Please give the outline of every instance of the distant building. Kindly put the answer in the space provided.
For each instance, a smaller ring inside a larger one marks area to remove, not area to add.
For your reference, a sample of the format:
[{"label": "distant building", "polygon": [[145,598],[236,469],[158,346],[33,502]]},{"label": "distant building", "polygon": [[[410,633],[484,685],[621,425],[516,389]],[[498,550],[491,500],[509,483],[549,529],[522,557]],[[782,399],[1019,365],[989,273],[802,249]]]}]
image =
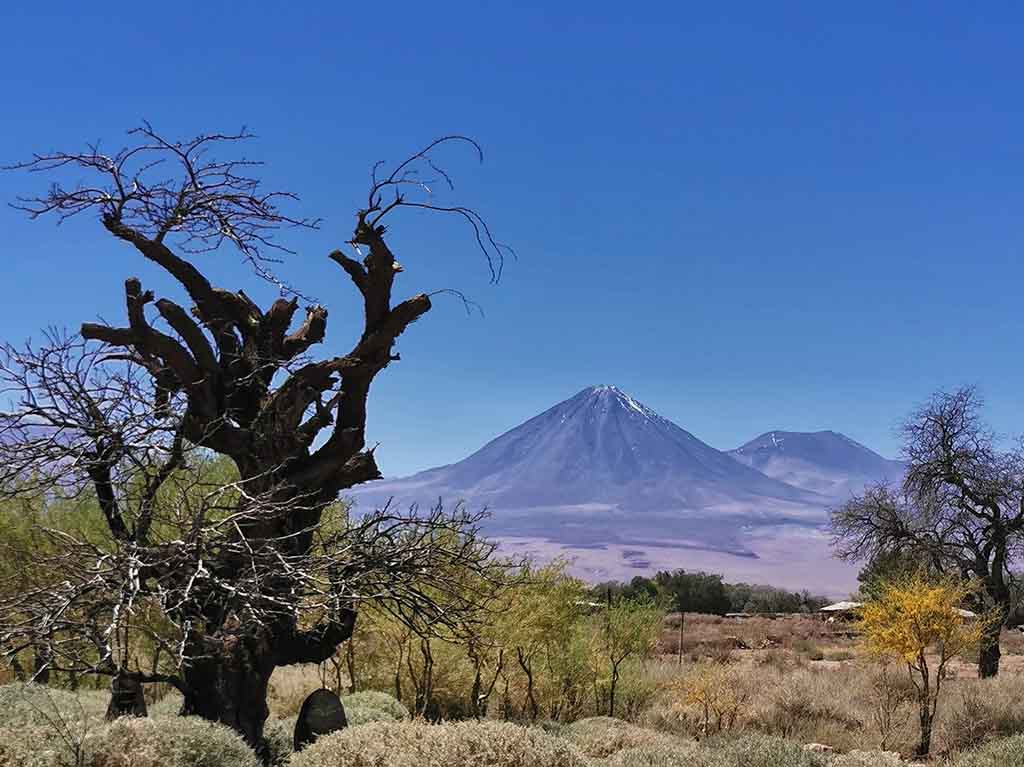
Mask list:
[{"label": "distant building", "polygon": [[823,618],[829,622],[833,622],[837,620],[849,620],[855,617],[858,610],[863,607],[863,602],[847,601],[842,601],[820,608],[819,613]]}]

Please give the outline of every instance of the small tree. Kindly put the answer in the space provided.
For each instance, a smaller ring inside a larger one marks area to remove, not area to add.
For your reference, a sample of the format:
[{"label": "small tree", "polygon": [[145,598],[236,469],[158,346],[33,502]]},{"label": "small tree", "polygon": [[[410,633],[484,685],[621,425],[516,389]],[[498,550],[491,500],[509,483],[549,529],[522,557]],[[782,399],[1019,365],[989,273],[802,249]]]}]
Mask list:
[{"label": "small tree", "polygon": [[616,693],[622,665],[627,659],[634,657],[646,658],[653,652],[663,627],[666,612],[654,603],[648,601],[622,599],[608,605],[604,613],[594,617],[598,624],[595,628],[592,641],[592,653],[599,676],[608,682],[608,716],[615,716]]},{"label": "small tree", "polygon": [[919,711],[920,735],[917,756],[926,757],[930,751],[932,728],[942,685],[949,659],[980,643],[988,618],[964,618],[959,607],[974,592],[965,582],[950,580],[931,581],[917,574],[893,581],[880,590],[879,597],[864,606],[860,625],[869,649],[878,656],[897,659],[905,664],[915,689]]},{"label": "small tree", "polygon": [[514,661],[525,679],[524,715],[532,720],[538,719],[541,709],[537,693],[543,670],[553,667],[553,657],[563,652],[563,646],[572,636],[574,624],[580,616],[580,602],[585,594],[583,584],[566,574],[566,561],[557,561],[539,568],[524,566],[520,574],[522,584],[512,595],[512,603],[505,617],[509,622],[507,643]]},{"label": "small tree", "polygon": [[684,721],[694,709],[697,713],[697,727],[702,738],[732,730],[750,698],[750,693],[742,672],[727,664],[705,661],[693,667],[689,674],[677,680],[673,685],[674,692],[673,709]]}]

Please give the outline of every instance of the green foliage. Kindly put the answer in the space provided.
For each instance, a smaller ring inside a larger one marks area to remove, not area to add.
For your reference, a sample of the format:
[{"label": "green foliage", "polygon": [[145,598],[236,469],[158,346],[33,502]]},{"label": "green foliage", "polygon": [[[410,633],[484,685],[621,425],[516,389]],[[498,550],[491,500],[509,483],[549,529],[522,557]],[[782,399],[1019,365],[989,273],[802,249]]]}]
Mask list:
[{"label": "green foliage", "polygon": [[[904,579],[922,571],[923,564],[928,561],[924,555],[898,551],[880,551],[871,557],[858,573],[859,594],[863,601],[880,599],[887,584],[897,580]],[[927,572],[921,574],[935,575]]]},{"label": "green foliage", "polygon": [[670,572],[660,571],[652,579],[637,575],[629,583],[607,582],[591,588],[591,599],[606,600],[609,595],[614,599],[648,600],[661,602],[667,610],[722,615],[730,612],[765,613],[785,613],[812,612],[831,601],[821,596],[813,596],[806,592],[792,592],[768,586],[742,583],[734,584],[725,583],[721,575],[680,570]]},{"label": "green foliage", "polygon": [[581,719],[564,728],[561,735],[575,746],[585,755],[592,758],[605,758],[625,749],[646,746],[676,747],[682,742],[678,738],[634,725],[618,719],[603,716]]},{"label": "green foliage", "polygon": [[664,612],[655,604],[646,600],[622,599],[607,606],[591,618],[590,648],[596,687],[601,698],[608,701],[608,714],[613,717],[617,711],[617,695],[625,661],[632,659],[651,657],[655,649],[664,624]]},{"label": "green foliage", "polygon": [[[54,723],[24,725],[20,727],[0,728],[0,767],[260,767],[257,758],[237,734],[225,727],[192,717],[173,717],[156,720],[145,718],[122,718],[106,726],[101,720],[75,730],[67,730]],[[273,763],[275,767],[284,767],[288,761],[286,757]]]},{"label": "green foliage", "polygon": [[58,723],[75,723],[92,717],[102,719],[104,711],[96,711],[89,703],[94,701],[93,697],[82,699],[72,692],[40,685],[15,683],[0,686],[0,727],[15,728],[26,726],[52,726]]},{"label": "green foliage", "polygon": [[[703,767],[713,756],[694,742],[679,741],[675,743],[660,743],[628,747],[614,754],[603,763],[608,767]],[[715,765],[721,764],[720,760]]]},{"label": "green foliage", "polygon": [[350,728],[321,738],[292,759],[290,767],[443,767],[454,767],[464,765],[485,765],[489,767],[584,767],[585,762],[579,752],[566,741],[543,733],[539,728],[526,728],[507,723],[483,722],[431,725],[420,722],[377,722],[358,727]]},{"label": "green foliage", "polygon": [[366,723],[372,721],[400,721],[409,719],[409,711],[403,704],[387,693],[376,691],[364,691],[340,697],[350,726]]},{"label": "green foliage", "polygon": [[173,689],[166,693],[163,697],[147,706],[147,714],[152,718],[160,718],[178,715],[183,705],[183,699],[180,693]]},{"label": "green foliage", "polygon": [[[773,736],[750,733],[734,737],[726,737],[705,742],[705,749],[715,754],[721,761],[722,767],[827,767],[829,757],[805,750],[800,743]],[[716,762],[710,761],[707,767],[718,766]],[[701,761],[696,763],[702,767]]]},{"label": "green foliage", "polygon": [[294,732],[297,717],[291,717],[287,719],[271,719],[266,722],[264,728],[264,735],[270,756],[270,767],[286,767],[293,754]]}]

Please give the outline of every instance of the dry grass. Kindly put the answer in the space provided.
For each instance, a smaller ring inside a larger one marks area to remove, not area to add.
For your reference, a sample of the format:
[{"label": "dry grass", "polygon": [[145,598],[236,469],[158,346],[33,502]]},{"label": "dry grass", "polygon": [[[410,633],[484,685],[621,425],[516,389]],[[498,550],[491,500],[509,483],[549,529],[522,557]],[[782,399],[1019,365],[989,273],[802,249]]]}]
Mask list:
[{"label": "dry grass", "polygon": [[[780,649],[792,650],[801,654],[817,656],[829,650],[852,651],[857,642],[855,633],[845,624],[829,624],[812,615],[793,615],[776,618],[765,617],[735,618],[689,613],[684,618],[682,646],[683,655],[695,660],[704,657],[716,658],[735,653]],[[665,656],[677,656],[679,652],[679,615],[674,613],[666,618],[666,626],[659,643],[659,653]]]},{"label": "dry grass", "polygon": [[[882,666],[862,656],[834,661],[809,662],[793,650],[773,650],[764,652],[735,653],[723,678],[732,680],[737,714],[727,730],[733,733],[758,732],[804,743],[822,743],[842,752],[866,748],[912,753],[918,736],[915,709],[904,668],[892,665],[881,682]],[[999,738],[1024,732],[1024,716],[1019,703],[1024,697],[1024,675],[1008,671],[989,681],[966,675],[947,680],[935,725],[934,751],[938,754],[951,754]],[[677,665],[671,658],[652,665],[648,671],[659,691],[645,710],[636,718],[639,725],[676,735],[701,739],[706,733],[700,697],[682,701],[680,691],[694,688],[687,680],[706,673],[707,661]]]}]

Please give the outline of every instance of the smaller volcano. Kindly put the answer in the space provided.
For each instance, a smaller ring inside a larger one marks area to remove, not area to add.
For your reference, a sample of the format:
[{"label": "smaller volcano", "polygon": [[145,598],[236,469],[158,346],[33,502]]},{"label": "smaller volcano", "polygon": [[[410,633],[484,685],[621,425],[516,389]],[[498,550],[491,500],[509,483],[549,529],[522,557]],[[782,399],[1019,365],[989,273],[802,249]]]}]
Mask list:
[{"label": "smaller volcano", "polygon": [[800,488],[822,494],[833,500],[840,501],[861,492],[866,485],[879,482],[901,482],[906,468],[903,462],[887,459],[841,433],[830,431],[808,432],[769,431],[729,453],[734,459],[771,477]]}]

